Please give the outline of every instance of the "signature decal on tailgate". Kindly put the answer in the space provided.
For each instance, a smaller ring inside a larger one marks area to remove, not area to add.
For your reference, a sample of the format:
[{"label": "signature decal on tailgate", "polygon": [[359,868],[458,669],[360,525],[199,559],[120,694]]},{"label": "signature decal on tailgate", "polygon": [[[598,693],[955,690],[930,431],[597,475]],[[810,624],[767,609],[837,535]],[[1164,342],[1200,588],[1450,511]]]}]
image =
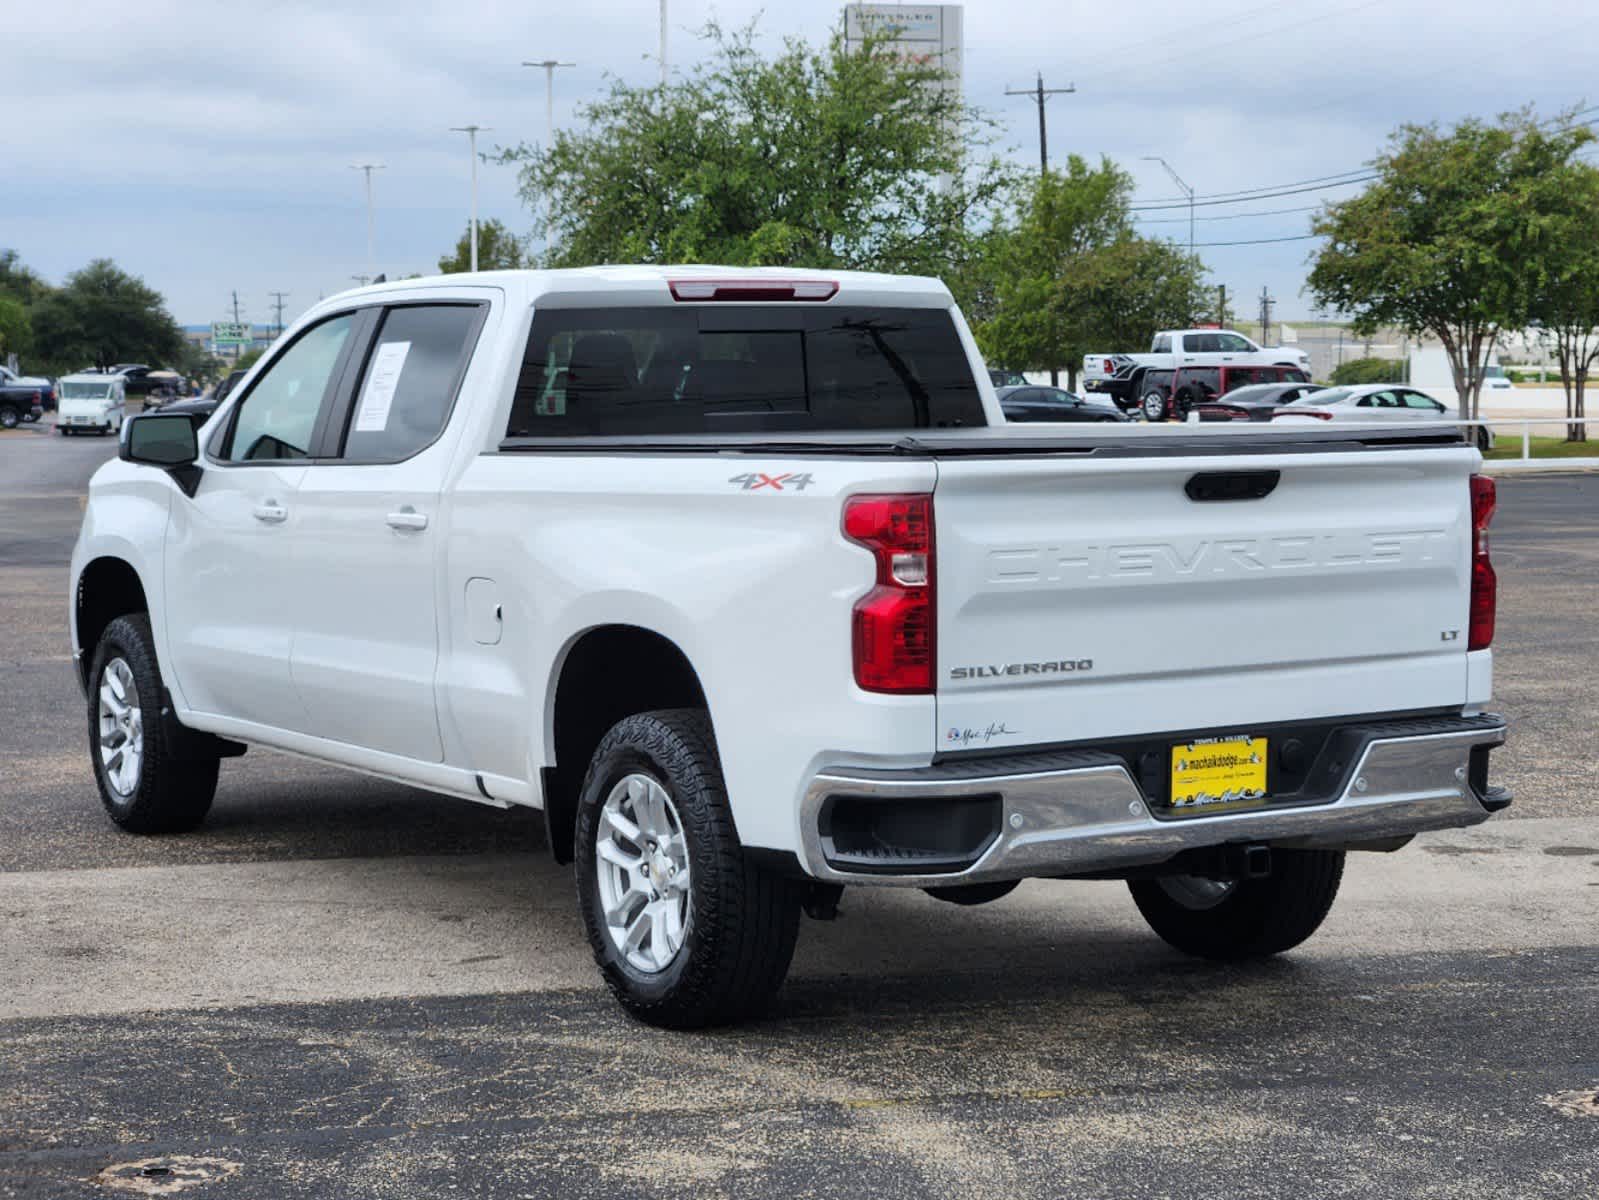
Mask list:
[{"label": "signature decal on tailgate", "polygon": [[1032,547],[1013,547],[989,551],[987,583],[1014,585],[1101,580],[1174,579],[1201,577],[1249,576],[1274,571],[1332,570],[1360,566],[1413,566],[1447,557],[1452,549],[1447,530],[1437,528],[1329,534],[1101,544],[1081,542]]},{"label": "signature decal on tailgate", "polygon": [[950,669],[950,678],[955,681],[1010,676],[1041,675],[1089,672],[1093,669],[1094,661],[1090,657],[1082,659],[955,667]]}]

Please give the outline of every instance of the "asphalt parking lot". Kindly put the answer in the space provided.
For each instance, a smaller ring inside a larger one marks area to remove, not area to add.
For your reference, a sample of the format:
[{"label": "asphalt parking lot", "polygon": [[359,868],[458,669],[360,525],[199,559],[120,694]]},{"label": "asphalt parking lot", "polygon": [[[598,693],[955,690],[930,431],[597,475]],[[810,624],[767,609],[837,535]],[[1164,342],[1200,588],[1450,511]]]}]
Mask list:
[{"label": "asphalt parking lot", "polygon": [[217,805],[203,830],[177,839],[137,839],[115,832],[98,810],[65,630],[66,570],[86,479],[112,443],[19,433],[0,436],[0,1051],[0,1197],[186,1193],[206,1197],[1056,1196],[1583,1197],[1599,1193],[1599,1115],[1599,684],[1599,474],[1502,479],[1493,550],[1501,581],[1496,692],[1514,727],[1494,773],[1518,795],[1509,814],[1475,830],[1427,836],[1400,854],[1352,856],[1341,899],[1321,934],[1296,953],[1262,966],[1222,968],[1184,960],[1148,933],[1120,884],[1032,882],[997,904],[962,910],[914,893],[848,894],[840,921],[805,924],[793,974],[771,1019],[750,1028],[693,1036],[661,1033],[627,1021],[598,987],[577,920],[570,873],[543,856],[538,814],[480,808],[260,751],[225,764]]}]

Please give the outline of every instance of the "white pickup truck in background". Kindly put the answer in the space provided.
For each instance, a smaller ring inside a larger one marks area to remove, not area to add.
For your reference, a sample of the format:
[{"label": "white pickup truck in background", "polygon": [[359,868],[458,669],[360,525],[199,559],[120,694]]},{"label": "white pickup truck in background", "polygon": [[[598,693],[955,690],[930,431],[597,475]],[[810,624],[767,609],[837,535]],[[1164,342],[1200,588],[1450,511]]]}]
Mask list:
[{"label": "white pickup truck in background", "polygon": [[694,1027],[758,1013],[785,977],[802,913],[831,916],[845,886],[910,886],[959,904],[996,900],[1025,878],[1124,879],[1153,930],[1183,951],[1218,959],[1277,954],[1311,935],[1334,902],[1346,850],[1395,850],[1420,831],[1475,824],[1510,802],[1487,778],[1506,725],[1489,711],[1495,583],[1486,540],[1493,489],[1455,428],[1005,426],[972,336],[937,280],[801,271],[621,267],[466,275],[372,286],[326,300],[301,317],[207,421],[161,411],[128,419],[118,457],[95,475],[72,565],[71,633],[100,797],[114,822],[138,833],[192,829],[212,806],[221,759],[258,744],[487,804],[541,807],[555,857],[574,862],[578,902],[602,976],[628,1011],[663,1026]]},{"label": "white pickup truck in background", "polygon": [[1153,337],[1149,354],[1103,353],[1084,355],[1082,376],[1084,390],[1109,395],[1125,411],[1137,407],[1144,372],[1153,369],[1174,369],[1185,366],[1291,366],[1310,374],[1309,353],[1294,347],[1265,348],[1239,332],[1218,329],[1160,330]]}]

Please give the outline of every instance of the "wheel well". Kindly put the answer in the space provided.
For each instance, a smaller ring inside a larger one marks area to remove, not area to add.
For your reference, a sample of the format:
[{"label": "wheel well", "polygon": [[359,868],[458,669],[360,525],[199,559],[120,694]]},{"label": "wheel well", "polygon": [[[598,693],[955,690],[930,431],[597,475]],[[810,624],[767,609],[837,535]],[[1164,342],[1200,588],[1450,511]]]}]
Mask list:
[{"label": "wheel well", "polygon": [[79,577],[74,600],[77,632],[78,668],[80,679],[86,682],[91,657],[106,627],[115,619],[129,613],[148,612],[148,603],[137,572],[123,559],[104,557],[92,561]]},{"label": "wheel well", "polygon": [[707,707],[702,687],[688,659],[672,641],[647,629],[613,624],[596,628],[583,635],[567,654],[555,694],[553,719],[555,766],[544,772],[544,807],[551,850],[558,862],[571,862],[577,800],[592,754],[607,731],[626,716],[659,709]]}]

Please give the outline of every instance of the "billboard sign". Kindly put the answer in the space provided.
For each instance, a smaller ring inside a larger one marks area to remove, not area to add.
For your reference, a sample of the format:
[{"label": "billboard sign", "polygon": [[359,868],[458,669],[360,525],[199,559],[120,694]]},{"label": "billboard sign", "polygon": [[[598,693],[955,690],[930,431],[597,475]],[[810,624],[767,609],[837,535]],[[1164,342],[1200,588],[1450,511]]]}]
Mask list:
[{"label": "billboard sign", "polygon": [[214,322],[211,327],[213,342],[218,345],[230,345],[249,344],[254,340],[251,326],[247,323],[223,322]]},{"label": "billboard sign", "polygon": [[953,4],[931,5],[856,3],[845,8],[845,44],[853,49],[869,36],[886,38],[890,50],[906,60],[942,66],[950,75],[944,87],[959,94],[961,90],[962,60],[962,6]]}]

